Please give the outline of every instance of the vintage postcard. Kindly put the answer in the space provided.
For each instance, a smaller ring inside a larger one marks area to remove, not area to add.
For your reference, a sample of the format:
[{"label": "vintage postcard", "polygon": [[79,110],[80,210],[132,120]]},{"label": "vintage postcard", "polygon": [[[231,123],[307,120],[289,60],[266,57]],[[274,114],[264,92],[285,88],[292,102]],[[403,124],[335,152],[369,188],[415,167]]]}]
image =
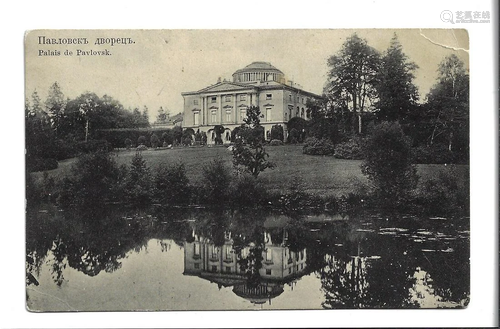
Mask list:
[{"label": "vintage postcard", "polygon": [[32,30],[25,34],[26,259],[26,307],[31,312],[89,311],[262,310],[465,308],[470,302],[469,142],[469,36],[465,29],[360,29],[256,30]]}]

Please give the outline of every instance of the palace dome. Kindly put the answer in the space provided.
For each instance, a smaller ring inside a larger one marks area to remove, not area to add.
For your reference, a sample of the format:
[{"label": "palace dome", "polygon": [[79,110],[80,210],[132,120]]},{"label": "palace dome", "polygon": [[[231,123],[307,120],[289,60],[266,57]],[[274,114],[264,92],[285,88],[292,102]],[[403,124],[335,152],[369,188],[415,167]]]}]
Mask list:
[{"label": "palace dome", "polygon": [[284,81],[284,76],[283,72],[275,67],[270,63],[261,61],[257,61],[250,64],[243,68],[236,71],[233,75],[233,82],[241,82],[245,83],[269,81],[275,81],[280,82]]}]

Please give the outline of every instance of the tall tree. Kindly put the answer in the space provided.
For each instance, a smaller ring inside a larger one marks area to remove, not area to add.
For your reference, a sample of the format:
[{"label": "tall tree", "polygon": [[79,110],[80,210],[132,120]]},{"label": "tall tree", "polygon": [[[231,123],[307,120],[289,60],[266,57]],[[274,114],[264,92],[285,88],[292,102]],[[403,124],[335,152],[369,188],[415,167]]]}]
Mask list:
[{"label": "tall tree", "polygon": [[101,102],[98,96],[94,93],[87,92],[83,94],[77,99],[78,107],[79,112],[84,122],[85,132],[85,143],[88,139],[89,129],[89,122],[95,115],[99,107]]},{"label": "tall tree", "polygon": [[149,127],[149,111],[147,106],[144,106],[142,114],[142,123],[145,127]]},{"label": "tall tree", "polygon": [[260,124],[260,119],[262,116],[259,107],[252,106],[247,109],[247,115],[236,136],[233,151],[233,165],[238,168],[241,168],[256,178],[263,171],[269,168],[274,168],[274,164],[268,160],[269,154],[265,151],[264,144],[265,139],[264,134],[264,129]]},{"label": "tall tree", "polygon": [[[376,91],[375,87],[379,60],[380,57],[377,51],[368,45],[366,40],[360,38],[357,34],[353,34],[351,37],[347,38],[338,54],[334,55],[329,58],[327,63],[329,67],[328,78],[325,88],[325,93],[331,101],[331,105],[351,111],[357,118],[357,129],[358,133],[362,133],[362,117],[363,113],[372,106],[376,96]],[[353,130],[355,130],[356,122],[352,120]]]},{"label": "tall tree", "polygon": [[404,53],[396,34],[394,34],[389,47],[381,59],[376,87],[378,96],[378,101],[374,104],[378,110],[378,119],[387,121],[403,120],[414,107],[419,97],[417,87],[412,83],[415,77],[413,73],[418,67],[415,63],[410,61]]},{"label": "tall tree", "polygon": [[46,111],[49,116],[51,120],[52,126],[57,136],[59,126],[64,116],[67,103],[64,94],[63,94],[59,85],[56,81],[49,89],[47,100],[45,101]]},{"label": "tall tree", "polygon": [[438,80],[427,96],[427,103],[430,114],[432,118],[433,129],[428,141],[432,145],[438,136],[444,135],[448,145],[448,149],[452,151],[454,137],[458,134],[465,135],[467,140],[469,135],[468,131],[469,123],[469,76],[464,64],[455,54],[448,56],[439,64],[438,71]]}]

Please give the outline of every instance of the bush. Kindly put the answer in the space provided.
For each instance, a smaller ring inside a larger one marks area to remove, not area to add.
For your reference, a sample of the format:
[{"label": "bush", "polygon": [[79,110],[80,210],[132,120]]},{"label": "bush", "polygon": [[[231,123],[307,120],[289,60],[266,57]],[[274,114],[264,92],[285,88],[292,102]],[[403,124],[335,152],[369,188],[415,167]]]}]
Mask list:
[{"label": "bush", "polygon": [[273,125],[271,129],[271,140],[278,140],[283,142],[284,140],[284,130],[282,126],[280,125]]},{"label": "bush", "polygon": [[360,138],[353,138],[345,142],[340,143],[335,146],[335,152],[334,154],[336,158],[343,159],[356,160],[360,160],[364,159],[363,148],[364,140]]},{"label": "bush", "polygon": [[269,144],[271,146],[282,146],[283,144],[283,142],[282,141],[277,139],[273,139]]},{"label": "bush", "polygon": [[123,178],[123,171],[116,163],[109,153],[100,151],[98,152],[81,155],[71,169],[71,173],[64,179],[58,201],[64,206],[72,204],[87,207],[94,207],[105,203],[109,201],[114,201],[120,198],[120,183]]},{"label": "bush", "polygon": [[419,190],[418,199],[423,207],[423,211],[429,214],[436,215],[449,215],[456,214],[469,215],[470,199],[469,172],[466,170],[464,180],[460,179],[460,175],[453,167],[451,170],[438,172],[437,178],[430,179],[425,182]]},{"label": "bush", "polygon": [[292,128],[289,132],[289,136],[288,137],[289,143],[294,144],[298,143],[299,141],[299,133],[297,129],[296,128]]},{"label": "bush", "polygon": [[152,148],[157,148],[159,145],[160,141],[158,137],[155,133],[153,133],[150,138],[150,143]]},{"label": "bush", "polygon": [[457,156],[453,152],[448,149],[447,145],[441,144],[434,144],[431,146],[422,146],[416,147],[412,149],[413,155],[413,162],[420,164],[441,164],[456,163]]},{"label": "bush", "polygon": [[311,138],[307,138],[303,147],[303,153],[310,155],[333,155],[335,150],[334,146],[330,139],[324,138],[320,139],[313,137],[309,137]]},{"label": "bush", "polygon": [[224,162],[221,158],[217,158],[205,164],[202,168],[201,189],[203,193],[201,197],[202,201],[215,205],[222,206],[224,201],[229,198],[231,179],[231,174],[229,168],[225,166]]},{"label": "bush", "polygon": [[132,160],[125,184],[125,194],[127,201],[131,204],[143,206],[150,203],[153,195],[152,183],[152,179],[150,171],[145,161],[138,151]]},{"label": "bush", "polygon": [[185,204],[189,203],[191,191],[184,164],[181,163],[177,164],[167,165],[161,164],[155,176],[155,194],[158,201],[163,204]]},{"label": "bush", "polygon": [[289,189],[288,193],[287,193],[280,198],[280,203],[282,207],[286,210],[299,210],[303,208],[307,204],[309,199],[309,195],[304,192],[306,185],[301,177],[295,176],[290,182]]},{"label": "bush", "polygon": [[142,135],[138,138],[137,142],[138,146],[142,145],[146,145],[146,137],[143,135]]},{"label": "bush", "polygon": [[238,207],[250,207],[255,206],[261,204],[265,200],[266,196],[266,191],[258,179],[249,174],[240,174],[232,184],[231,193],[230,197],[233,204]]},{"label": "bush", "polygon": [[136,151],[141,151],[148,150],[147,146],[146,146],[142,144],[140,145],[136,148]]},{"label": "bush", "polygon": [[415,166],[411,163],[411,152],[410,141],[404,134],[399,123],[382,122],[381,124],[375,127],[373,133],[367,140],[364,151],[365,158],[361,166],[362,171],[369,179],[373,183],[375,190],[375,196],[381,206],[387,207],[400,206],[404,204],[416,186],[418,179]]},{"label": "bush", "polygon": [[162,133],[163,145],[172,145],[174,141],[173,133],[171,129],[167,129],[166,131]]},{"label": "bush", "polygon": [[127,150],[130,150],[132,147],[132,140],[130,138],[126,138],[125,141],[125,146]]},{"label": "bush", "polygon": [[[304,119],[300,117],[294,117],[289,120],[287,124],[287,128],[290,133],[288,137],[288,142],[293,143],[302,142],[303,140],[304,131],[305,133],[308,126],[308,122]],[[296,134],[296,136],[292,135],[292,130],[294,130],[295,128]],[[294,142],[291,137],[295,137],[296,141]]]}]

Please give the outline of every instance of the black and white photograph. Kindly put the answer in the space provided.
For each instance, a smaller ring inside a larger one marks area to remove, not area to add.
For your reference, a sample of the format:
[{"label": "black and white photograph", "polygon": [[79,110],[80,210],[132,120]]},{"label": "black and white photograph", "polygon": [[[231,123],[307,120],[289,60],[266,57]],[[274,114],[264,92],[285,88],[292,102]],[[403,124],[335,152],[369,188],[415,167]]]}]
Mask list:
[{"label": "black and white photograph", "polygon": [[[32,30],[25,34],[26,307],[29,312],[378,309],[464,309],[471,300],[470,285],[470,203],[469,34],[464,28],[432,29],[72,30]],[[477,20],[490,20],[489,12],[478,12]]]}]

